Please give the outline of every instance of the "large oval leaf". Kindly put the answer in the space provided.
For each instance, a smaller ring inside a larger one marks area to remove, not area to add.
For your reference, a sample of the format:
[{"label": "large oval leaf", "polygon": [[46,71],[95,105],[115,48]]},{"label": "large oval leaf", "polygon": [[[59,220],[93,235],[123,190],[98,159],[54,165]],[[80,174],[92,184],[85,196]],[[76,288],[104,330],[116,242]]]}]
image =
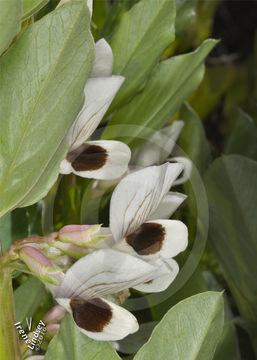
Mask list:
[{"label": "large oval leaf", "polygon": [[195,51],[191,53],[177,56],[162,62],[155,67],[148,82],[143,92],[139,94],[129,103],[116,112],[109,123],[103,135],[105,139],[112,138],[120,138],[127,143],[133,148],[150,135],[150,130],[156,130],[160,128],[169,121],[179,108],[201,81],[204,73],[204,59],[216,44],[215,40],[207,40]]},{"label": "large oval leaf", "polygon": [[43,7],[50,1],[48,0],[23,0],[23,19],[25,19],[31,16],[38,11]]},{"label": "large oval leaf", "polygon": [[30,277],[14,291],[14,295],[15,311],[16,321],[24,322],[26,318],[34,315],[34,314],[40,306],[46,293],[45,285],[36,278]]},{"label": "large oval leaf", "polygon": [[20,30],[22,11],[22,4],[21,0],[1,0],[0,3],[0,56],[3,51],[7,48],[15,36]]},{"label": "large oval leaf", "polygon": [[166,314],[161,322],[155,328],[150,339],[139,351],[133,360],[162,360],[166,359],[179,360],[212,360],[216,347],[221,335],[224,321],[224,314],[222,294],[215,292],[206,292],[194,296],[182,301],[175,306]]},{"label": "large oval leaf", "polygon": [[92,66],[94,55],[93,40],[89,30],[90,22],[89,12],[84,1],[77,1],[66,4],[28,28],[12,48],[2,59],[0,66],[0,104],[0,164],[1,168],[0,177],[0,216],[18,205],[28,205],[42,198],[56,179],[58,174],[59,164],[63,157],[66,149],[65,135],[80,109],[83,103],[83,88]]},{"label": "large oval leaf", "polygon": [[175,0],[142,0],[136,4],[127,12],[125,12],[121,18],[119,25],[115,28],[114,32],[109,40],[114,54],[114,73],[123,75],[126,79],[122,87],[114,101],[114,106],[128,100],[131,95],[144,85],[145,81],[152,69],[157,63],[160,56],[167,46],[174,40],[175,34]]},{"label": "large oval leaf", "polygon": [[66,316],[62,322],[61,327],[59,332],[50,343],[46,354],[43,360],[83,360],[81,359],[90,360],[120,360],[120,358],[117,354],[113,348],[108,342],[96,341],[89,338],[85,335],[80,332],[72,320],[70,315],[66,315]]},{"label": "large oval leaf", "polygon": [[257,321],[257,304],[256,300],[257,292],[257,284],[256,280],[257,268],[257,240],[256,236],[257,230],[256,214],[257,206],[257,190],[256,186],[257,172],[257,162],[242,156],[236,155],[228,155],[217,159],[208,170],[205,177],[205,184],[207,191],[209,201],[210,213],[210,227],[209,231],[210,237],[224,272],[224,274],[242,315],[253,321]]}]

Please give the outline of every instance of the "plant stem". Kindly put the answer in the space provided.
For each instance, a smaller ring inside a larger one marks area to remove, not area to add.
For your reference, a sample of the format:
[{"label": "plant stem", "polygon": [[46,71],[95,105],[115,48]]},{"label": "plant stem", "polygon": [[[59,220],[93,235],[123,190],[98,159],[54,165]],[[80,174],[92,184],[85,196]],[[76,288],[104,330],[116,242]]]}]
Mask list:
[{"label": "plant stem", "polygon": [[15,322],[15,316],[12,285],[11,276],[11,272],[9,268],[3,266],[2,262],[2,258],[0,258],[0,360],[20,360],[21,358],[19,343],[16,329],[14,326]]}]

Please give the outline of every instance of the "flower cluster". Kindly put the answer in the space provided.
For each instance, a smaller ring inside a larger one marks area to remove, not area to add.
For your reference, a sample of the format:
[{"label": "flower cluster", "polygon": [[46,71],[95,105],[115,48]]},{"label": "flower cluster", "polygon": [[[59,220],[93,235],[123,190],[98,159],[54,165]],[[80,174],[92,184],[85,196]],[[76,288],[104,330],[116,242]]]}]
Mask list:
[{"label": "flower cluster", "polygon": [[[174,212],[185,198],[168,192],[170,188],[183,169],[182,165],[165,163],[164,165],[149,167],[132,173],[123,178],[115,189],[111,199],[110,212],[110,228],[104,230],[100,225],[88,226],[79,226],[74,225],[66,227],[46,238],[34,237],[15,243],[9,251],[9,259],[16,263],[23,262],[29,271],[43,280],[51,291],[58,303],[71,313],[76,324],[82,332],[94,339],[101,340],[118,340],[138,330],[138,324],[134,315],[105,297],[130,288],[145,292],[157,292],[165,290],[175,278],[178,272],[178,265],[173,258],[187,247],[187,228],[181,221],[175,220],[160,219],[159,214],[165,212],[169,207],[169,215]],[[72,259],[82,257],[65,271],[56,261],[68,254]]]},{"label": "flower cluster", "polygon": [[[183,125],[182,121],[176,121],[170,126],[166,127],[133,153],[129,174],[121,179],[115,189],[111,198],[109,228],[104,228],[99,225],[70,225],[45,237],[34,236],[14,243],[4,256],[12,268],[33,274],[43,281],[52,293],[58,304],[71,313],[75,323],[83,333],[96,340],[118,340],[138,330],[137,320],[131,313],[114,301],[116,295],[123,292],[125,299],[131,288],[144,292],[157,292],[165,290],[175,278],[179,270],[178,264],[173,258],[186,249],[188,241],[187,227],[180,221],[168,219],[185,199],[185,195],[170,191],[171,186],[187,180],[191,170],[189,161],[181,157],[169,158]],[[60,173],[65,174],[73,173],[80,176],[102,180],[110,180],[121,177],[128,169],[131,153],[127,145],[117,141],[87,141],[95,131],[124,80],[122,76],[112,76],[113,56],[111,49],[105,40],[101,39],[95,45],[96,55],[94,67],[85,87],[85,104],[68,133],[69,147],[66,157],[60,164]],[[51,322],[52,315],[61,310],[58,306],[46,316],[46,322],[50,319],[50,326],[57,332],[60,325]],[[161,151],[154,146],[165,134],[167,141],[163,142]],[[134,165],[140,166],[140,170],[134,171]]]}]

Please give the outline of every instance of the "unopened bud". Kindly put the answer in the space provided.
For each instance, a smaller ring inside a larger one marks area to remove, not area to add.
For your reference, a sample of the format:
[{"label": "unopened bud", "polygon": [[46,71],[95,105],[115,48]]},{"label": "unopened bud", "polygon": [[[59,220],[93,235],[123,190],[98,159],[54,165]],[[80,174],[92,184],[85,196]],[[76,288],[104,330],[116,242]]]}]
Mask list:
[{"label": "unopened bud", "polygon": [[37,249],[33,247],[29,246],[24,246],[19,252],[19,257],[27,266],[34,275],[44,282],[52,284],[58,286],[61,282],[63,278],[64,274],[62,272],[59,267],[58,267],[50,260]]},{"label": "unopened bud", "polygon": [[81,247],[95,247],[95,244],[99,241],[107,237],[108,236],[102,235],[101,235],[100,231],[101,225],[70,225],[63,227],[59,232],[59,240],[66,243],[71,243],[77,245]]},{"label": "unopened bud", "polygon": [[64,243],[60,241],[56,241],[54,245],[56,248],[60,250],[64,253],[74,258],[80,258],[88,254],[88,252],[89,252],[87,248],[83,248],[79,246],[69,243]]},{"label": "unopened bud", "polygon": [[49,340],[59,332],[60,326],[59,324],[49,324],[48,326],[47,324],[46,331],[47,329],[46,334],[46,339]]},{"label": "unopened bud", "polygon": [[59,305],[56,305],[48,311],[45,315],[43,319],[43,321],[47,324],[57,323],[61,321],[64,317],[66,313],[66,311],[63,307]]}]

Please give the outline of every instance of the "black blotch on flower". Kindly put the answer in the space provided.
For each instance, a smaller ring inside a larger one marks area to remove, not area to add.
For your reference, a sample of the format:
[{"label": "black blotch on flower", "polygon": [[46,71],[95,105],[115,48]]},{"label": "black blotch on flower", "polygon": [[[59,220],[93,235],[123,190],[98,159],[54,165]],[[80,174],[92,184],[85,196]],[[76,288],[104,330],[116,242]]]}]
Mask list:
[{"label": "black blotch on flower", "polygon": [[101,168],[105,165],[108,155],[106,149],[100,146],[96,145],[90,145],[85,143],[80,146],[76,149],[68,153],[67,159],[71,164],[75,171],[90,171],[97,170]]},{"label": "black blotch on flower", "polygon": [[126,237],[127,243],[140,255],[147,255],[154,254],[160,250],[165,236],[165,230],[161,224],[148,222],[150,223],[145,223],[140,226],[137,230]]},{"label": "black blotch on flower", "polygon": [[112,311],[110,306],[105,302],[99,298],[89,299],[91,300],[86,300],[79,298],[73,298],[70,302],[71,307],[74,320],[77,325],[81,328],[87,331],[94,332],[99,332],[103,331],[104,327],[110,323],[112,316]]}]

